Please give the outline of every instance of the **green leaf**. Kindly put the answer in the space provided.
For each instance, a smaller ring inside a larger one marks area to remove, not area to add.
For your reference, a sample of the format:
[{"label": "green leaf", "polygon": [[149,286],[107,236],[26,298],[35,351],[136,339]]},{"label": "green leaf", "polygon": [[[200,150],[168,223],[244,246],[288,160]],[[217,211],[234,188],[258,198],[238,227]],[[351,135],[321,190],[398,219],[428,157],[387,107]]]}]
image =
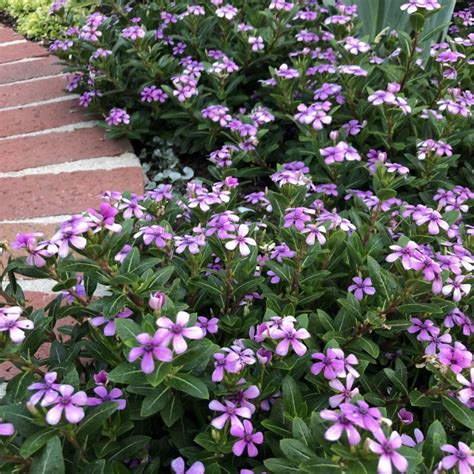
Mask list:
[{"label": "green leaf", "polygon": [[172,397],[161,411],[161,416],[164,422],[167,427],[170,427],[183,416],[184,410],[180,397],[176,395]]},{"label": "green leaf", "polygon": [[40,456],[34,459],[31,465],[30,474],[65,474],[65,467],[61,441],[57,435],[49,440],[43,449]]},{"label": "green leaf", "polygon": [[353,346],[358,347],[366,352],[371,356],[375,358],[379,357],[380,351],[379,346],[374,342],[371,339],[363,337],[359,337],[354,340]]},{"label": "green leaf", "polygon": [[441,314],[444,311],[439,306],[432,304],[412,303],[414,304],[405,304],[398,307],[397,308],[398,311],[404,314],[421,313],[426,313],[430,314],[437,313]]},{"label": "green leaf", "polygon": [[170,391],[169,387],[160,386],[155,388],[152,393],[146,396],[143,401],[140,414],[144,417],[148,417],[154,414],[159,411],[165,406],[168,401],[170,397]]},{"label": "green leaf", "polygon": [[187,394],[195,398],[209,400],[209,392],[207,386],[198,378],[192,375],[188,374],[177,374],[172,377],[169,381],[169,385],[174,388]]},{"label": "green leaf", "polygon": [[446,433],[443,426],[439,420],[435,420],[430,426],[427,431],[425,440],[423,446],[423,455],[425,459],[425,464],[427,465],[430,472],[434,469],[437,464],[442,456],[441,446],[447,442]]},{"label": "green leaf", "polygon": [[369,255],[367,258],[367,263],[369,274],[375,288],[384,298],[388,299],[393,297],[382,275],[381,268],[376,260]]},{"label": "green leaf", "polygon": [[301,473],[300,467],[295,467],[291,462],[284,458],[271,458],[264,460],[264,464],[267,469],[271,472],[277,474],[297,473]]},{"label": "green leaf", "polygon": [[392,382],[396,389],[401,393],[408,395],[408,390],[406,386],[403,381],[395,371],[389,368],[386,368],[383,370],[388,379]]},{"label": "green leaf", "polygon": [[341,468],[328,459],[318,457],[314,457],[311,461],[301,464],[300,467],[304,472],[311,473],[321,473],[319,472],[339,474],[343,472]]},{"label": "green leaf", "polygon": [[150,437],[141,435],[131,436],[133,437],[126,438],[121,441],[122,445],[121,448],[114,452],[110,458],[110,460],[123,460],[127,458],[131,458],[144,448],[150,442]]},{"label": "green leaf", "polygon": [[411,405],[415,407],[427,407],[431,406],[431,400],[425,395],[421,392],[415,389],[409,392],[409,397]]},{"label": "green leaf", "polygon": [[20,451],[20,455],[25,458],[31,457],[35,453],[40,449],[56,434],[56,430],[51,428],[46,428],[39,431],[28,437],[22,444]]},{"label": "green leaf", "polygon": [[377,191],[376,195],[380,200],[381,201],[385,201],[393,198],[397,195],[397,191],[392,189],[381,189]]},{"label": "green leaf", "polygon": [[118,404],[112,401],[108,401],[94,408],[86,418],[81,422],[77,431],[77,437],[84,437],[88,435],[93,433],[101,428],[103,424],[118,408]]},{"label": "green leaf", "polygon": [[448,411],[457,421],[471,430],[474,430],[474,411],[470,409],[456,399],[446,396],[442,396],[442,404]]},{"label": "green leaf", "polygon": [[282,385],[283,399],[285,412],[294,417],[301,413],[302,409],[303,402],[300,391],[292,377],[286,376],[283,380]]},{"label": "green leaf", "polygon": [[154,387],[159,386],[163,381],[171,372],[173,367],[171,363],[161,362],[156,365],[155,371],[153,373],[146,376],[147,381]]},{"label": "green leaf", "polygon": [[133,321],[128,319],[118,318],[115,321],[116,331],[119,337],[124,341],[136,341],[136,336],[144,332],[145,332],[141,327]]},{"label": "green leaf", "polygon": [[294,462],[300,463],[309,461],[316,456],[313,451],[301,441],[294,439],[290,438],[280,440],[280,447],[283,452],[287,458]]},{"label": "green leaf", "polygon": [[312,445],[312,438],[311,431],[307,424],[304,421],[304,420],[298,417],[295,417],[292,422],[292,434],[294,438],[298,440],[303,442],[308,447]]},{"label": "green leaf", "polygon": [[140,252],[138,248],[134,247],[127,255],[122,263],[119,268],[119,274],[121,275],[129,273],[133,273],[138,266],[140,262]]},{"label": "green leaf", "polygon": [[113,382],[138,385],[143,382],[144,376],[143,372],[139,368],[132,365],[129,363],[125,362],[120,364],[112,370],[109,374],[109,380]]}]

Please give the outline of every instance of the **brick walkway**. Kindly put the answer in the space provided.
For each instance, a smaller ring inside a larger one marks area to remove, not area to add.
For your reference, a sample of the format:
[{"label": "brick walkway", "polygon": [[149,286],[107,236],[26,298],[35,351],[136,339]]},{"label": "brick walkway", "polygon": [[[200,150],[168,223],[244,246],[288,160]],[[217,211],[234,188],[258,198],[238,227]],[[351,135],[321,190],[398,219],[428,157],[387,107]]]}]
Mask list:
[{"label": "brick walkway", "polygon": [[[0,26],[0,241],[11,241],[18,232],[40,231],[49,237],[58,224],[68,216],[99,204],[98,194],[106,190],[143,192],[143,172],[128,140],[113,141],[107,140],[102,129],[98,127],[93,118],[77,105],[77,98],[65,92],[65,79],[55,58],[39,45],[26,40],[8,28]],[[48,296],[48,282],[26,281],[22,284],[32,305],[40,305]],[[5,374],[0,366],[0,377]]]}]

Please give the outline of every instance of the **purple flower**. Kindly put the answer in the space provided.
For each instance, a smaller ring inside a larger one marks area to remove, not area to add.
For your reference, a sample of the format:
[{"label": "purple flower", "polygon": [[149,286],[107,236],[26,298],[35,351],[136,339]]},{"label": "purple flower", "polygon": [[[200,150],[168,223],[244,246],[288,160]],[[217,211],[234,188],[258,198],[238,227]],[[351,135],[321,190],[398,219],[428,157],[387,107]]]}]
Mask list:
[{"label": "purple flower", "polygon": [[201,234],[196,236],[189,235],[179,236],[175,236],[174,239],[176,248],[175,253],[179,254],[183,253],[187,248],[192,255],[199,253],[201,247],[205,246],[206,242],[204,236]]},{"label": "purple flower", "polygon": [[296,69],[290,68],[287,64],[283,64],[275,71],[277,76],[278,76],[285,79],[290,79],[299,77],[299,73]]},{"label": "purple flower", "polygon": [[151,309],[158,311],[162,309],[166,302],[166,295],[162,292],[155,292],[150,295],[149,299],[149,303],[148,303]]},{"label": "purple flower", "polygon": [[330,421],[334,423],[331,427],[326,430],[324,437],[329,441],[335,441],[339,440],[344,432],[346,433],[349,444],[353,446],[359,444],[361,438],[352,421],[347,416],[343,410],[339,411],[327,410],[321,410],[320,415],[322,419]]},{"label": "purple flower", "polygon": [[205,474],[205,469],[204,464],[198,461],[192,464],[190,468],[186,471],[184,459],[182,457],[178,457],[171,462],[171,467],[175,474]]},{"label": "purple flower", "polygon": [[474,368],[471,368],[470,371],[470,380],[469,380],[461,374],[459,373],[456,378],[458,382],[464,386],[465,388],[460,389],[458,392],[458,397],[461,402],[473,408],[474,408]]},{"label": "purple flower", "polygon": [[93,376],[94,380],[97,385],[106,385],[108,382],[109,381],[108,374],[105,370],[102,370]]},{"label": "purple flower", "polygon": [[14,431],[14,427],[13,424],[9,423],[4,423],[0,417],[0,436],[9,436],[13,435]]},{"label": "purple flower", "polygon": [[258,454],[258,450],[255,444],[262,444],[264,439],[262,432],[255,432],[252,423],[245,419],[242,426],[236,425],[232,426],[230,430],[231,435],[241,439],[233,444],[232,452],[236,456],[241,456],[246,448],[249,457],[256,457]]},{"label": "purple flower", "polygon": [[330,397],[329,400],[329,404],[331,408],[335,408],[344,403],[350,402],[350,401],[354,396],[359,394],[359,389],[357,388],[352,389],[353,384],[355,380],[354,375],[348,374],[345,386],[339,379],[334,379],[329,382],[330,387],[340,393]]},{"label": "purple flower", "polygon": [[337,348],[327,348],[327,354],[321,353],[314,353],[311,357],[317,361],[311,367],[311,371],[314,375],[318,375],[322,371],[325,378],[329,380],[332,380],[338,377],[345,377],[344,358],[344,354],[342,350]]},{"label": "purple flower", "polygon": [[34,323],[27,319],[19,319],[23,310],[19,307],[4,307],[0,309],[0,332],[9,332],[9,336],[12,342],[16,344],[22,343],[26,336],[25,335],[24,330],[30,330],[34,329]]},{"label": "purple flower", "polygon": [[135,238],[139,237],[143,235],[143,241],[145,245],[149,245],[154,242],[157,248],[163,248],[167,245],[167,241],[172,239],[171,233],[167,232],[165,228],[161,226],[157,225],[152,225],[147,227],[143,227],[136,233],[134,235]]},{"label": "purple flower", "polygon": [[126,405],[126,400],[120,398],[123,394],[122,390],[115,388],[111,389],[109,393],[104,386],[98,386],[94,388],[94,392],[98,397],[88,397],[88,406],[96,406],[108,401],[112,401],[118,403],[118,410],[123,410]]},{"label": "purple flower", "polygon": [[441,465],[443,469],[448,470],[452,469],[453,467],[457,466],[460,474],[472,474],[472,468],[474,465],[474,456],[472,451],[468,445],[460,441],[458,444],[458,449],[454,446],[449,444],[445,444],[441,446],[441,450],[449,454],[441,459]]},{"label": "purple flower", "polygon": [[129,244],[125,244],[123,248],[115,255],[114,259],[116,262],[123,263],[123,262],[128,254],[129,254],[133,247],[130,245]]},{"label": "purple flower", "polygon": [[140,100],[143,102],[158,102],[162,103],[162,104],[168,100],[168,96],[167,96],[165,91],[159,87],[153,86],[147,86],[142,89],[140,96]]},{"label": "purple flower", "polygon": [[155,367],[154,363],[154,359],[164,362],[170,362],[172,359],[172,351],[163,344],[163,336],[158,330],[153,337],[146,333],[139,334],[136,338],[141,347],[132,348],[127,359],[131,362],[135,362],[138,358],[142,357],[141,365],[141,369],[145,374],[149,374],[153,372]]},{"label": "purple flower", "polygon": [[156,321],[159,328],[158,332],[162,338],[162,342],[164,346],[168,346],[172,341],[173,348],[176,354],[181,354],[187,350],[187,344],[184,338],[193,339],[200,339],[204,337],[204,334],[201,328],[197,326],[190,327],[186,327],[188,323],[190,315],[184,311],[179,311],[176,316],[176,322],[174,322],[170,319],[166,317],[161,317]]},{"label": "purple flower", "polygon": [[96,233],[105,228],[115,233],[121,232],[122,228],[121,224],[115,223],[115,218],[119,212],[119,211],[108,203],[101,203],[99,211],[93,209],[89,209],[88,211],[90,222],[88,227]]},{"label": "purple flower", "polygon": [[460,342],[456,341],[453,346],[444,345],[439,349],[438,359],[440,363],[449,367],[455,374],[459,374],[463,369],[470,368],[472,363],[473,358],[473,354]]},{"label": "purple flower", "polygon": [[296,330],[292,321],[287,318],[284,318],[279,328],[271,328],[270,334],[272,339],[277,340],[282,339],[275,348],[275,351],[278,355],[283,356],[287,355],[290,347],[291,346],[297,355],[302,356],[306,353],[307,347],[300,341],[311,337],[308,331],[303,328]]},{"label": "purple flower", "polygon": [[47,400],[52,400],[56,398],[59,385],[55,383],[57,376],[57,372],[52,372],[45,374],[43,383],[34,383],[28,386],[28,390],[36,390],[36,392],[30,397],[29,401],[33,406],[37,404],[43,397]]},{"label": "purple flower", "polygon": [[[252,385],[244,389],[240,389],[236,392],[231,395],[231,401],[244,407],[248,408],[253,415],[256,409],[255,405],[250,402],[249,400],[257,399],[260,395],[260,391],[256,385]],[[241,379],[238,383],[239,386],[246,383],[245,379]]]},{"label": "purple flower", "polygon": [[401,408],[398,413],[398,417],[403,424],[408,425],[412,423],[413,423],[414,419],[413,413],[412,413],[404,408]]},{"label": "purple flower", "polygon": [[387,91],[379,90],[372,93],[374,94],[369,95],[368,100],[370,102],[374,105],[380,105],[385,103],[388,104],[392,104],[394,103],[396,99],[395,95],[391,92]]},{"label": "purple flower", "polygon": [[250,246],[257,246],[256,241],[252,238],[246,237],[249,232],[249,228],[246,224],[242,224],[238,226],[237,235],[229,235],[230,240],[225,244],[225,248],[232,251],[239,247],[239,251],[242,256],[247,256],[251,253]]},{"label": "purple flower", "polygon": [[261,36],[255,37],[256,36],[251,36],[248,38],[248,42],[251,46],[252,51],[256,52],[264,49],[264,41],[262,37]]},{"label": "purple flower", "polygon": [[134,41],[140,38],[144,38],[145,36],[145,32],[143,28],[137,25],[136,25],[128,27],[122,30],[122,36],[127,39]]},{"label": "purple flower", "polygon": [[51,239],[51,243],[53,246],[58,248],[57,252],[60,257],[66,257],[69,252],[69,245],[81,250],[85,248],[87,244],[87,239],[81,235],[89,229],[89,222],[82,217],[74,216],[73,218],[62,225],[60,229]]},{"label": "purple flower", "polygon": [[238,11],[239,10],[231,5],[224,5],[224,6],[217,9],[215,13],[218,17],[228,19],[226,20],[231,20],[237,15]]},{"label": "purple flower", "polygon": [[392,472],[392,464],[402,473],[406,472],[408,468],[408,462],[406,458],[399,454],[396,450],[402,446],[402,440],[400,436],[396,431],[392,432],[388,440],[382,430],[378,430],[372,433],[378,442],[370,439],[368,441],[368,446],[371,451],[379,455],[378,470],[378,474],[387,474]]},{"label": "purple flower", "polygon": [[415,427],[414,434],[415,439],[414,439],[408,435],[404,434],[401,435],[402,443],[405,446],[414,448],[416,446],[424,441],[424,436],[420,429],[416,428]]},{"label": "purple flower", "polygon": [[224,404],[216,400],[212,400],[209,405],[209,409],[223,413],[219,416],[211,421],[212,426],[219,430],[223,429],[228,420],[230,420],[231,427],[236,426],[243,428],[242,421],[238,417],[250,419],[252,413],[248,407],[239,407],[234,403],[228,400],[224,400]]},{"label": "purple flower", "polygon": [[416,318],[411,318],[410,321],[412,325],[407,329],[407,333],[413,334],[420,333],[416,336],[418,340],[423,341],[430,340],[430,337],[437,335],[439,332],[439,328],[436,327],[434,323],[430,320],[421,321],[420,319]]},{"label": "purple flower", "polygon": [[450,278],[447,279],[446,284],[442,287],[442,291],[443,295],[447,296],[453,293],[453,301],[457,302],[461,300],[463,296],[469,295],[471,288],[471,284],[463,283],[464,279],[465,279],[465,275],[457,275],[454,279]]},{"label": "purple flower", "polygon": [[413,264],[416,259],[418,244],[412,241],[409,241],[404,248],[398,245],[393,245],[389,248],[394,251],[386,257],[386,261],[391,263],[401,258],[402,260],[402,264],[405,270],[413,269]]},{"label": "purple flower", "polygon": [[60,385],[58,388],[58,392],[53,400],[44,398],[41,404],[42,406],[46,407],[54,405],[48,412],[46,415],[46,420],[49,425],[57,425],[62,417],[63,411],[67,421],[70,423],[75,424],[79,423],[85,416],[83,406],[87,405],[88,398],[85,392],[81,391],[74,393],[74,388],[70,385]]},{"label": "purple flower", "polygon": [[315,215],[315,210],[303,207],[299,207],[297,208],[288,208],[285,213],[284,220],[284,227],[291,227],[293,224],[297,230],[301,232],[304,229],[307,222],[311,221],[311,215]]},{"label": "purple flower", "polygon": [[347,288],[349,292],[353,292],[357,300],[361,301],[364,297],[364,293],[368,295],[374,295],[376,291],[373,287],[371,278],[367,278],[363,279],[357,276],[351,280],[355,283]]},{"label": "purple flower", "polygon": [[116,315],[111,319],[107,319],[103,316],[99,316],[91,319],[91,324],[95,327],[101,326],[101,325],[105,324],[103,331],[104,335],[108,337],[115,336],[116,331],[115,322],[116,319],[121,319],[130,317],[134,313],[130,309],[126,308],[121,312]]},{"label": "purple flower", "polygon": [[340,404],[340,409],[345,413],[346,417],[356,425],[362,428],[373,432],[380,429],[380,421],[382,417],[380,410],[374,407],[370,407],[364,400],[358,400],[355,404],[347,403]]},{"label": "purple flower", "polygon": [[116,126],[122,124],[129,124],[130,122],[130,116],[125,109],[118,108],[114,107],[116,108],[112,108],[106,118],[106,123],[110,126]]},{"label": "purple flower", "polygon": [[209,332],[211,334],[216,334],[218,331],[219,318],[211,318],[209,319],[204,316],[198,316],[196,324],[196,326],[200,327],[203,332],[204,336]]},{"label": "purple flower", "polygon": [[119,206],[119,210],[125,210],[123,214],[124,219],[130,219],[133,217],[139,219],[143,217],[145,208],[138,203],[138,197],[133,197],[130,199],[122,198],[122,202]]}]

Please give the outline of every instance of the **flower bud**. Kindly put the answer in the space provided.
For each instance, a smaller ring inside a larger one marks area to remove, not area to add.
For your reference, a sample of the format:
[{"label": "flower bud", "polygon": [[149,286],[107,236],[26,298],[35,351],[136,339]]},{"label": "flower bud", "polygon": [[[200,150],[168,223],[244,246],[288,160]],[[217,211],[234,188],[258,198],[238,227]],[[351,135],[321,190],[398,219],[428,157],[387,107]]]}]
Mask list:
[{"label": "flower bud", "polygon": [[339,135],[339,132],[334,130],[329,133],[329,135],[330,139],[335,141],[335,139],[336,141]]},{"label": "flower bud", "polygon": [[150,295],[149,302],[149,306],[154,310],[161,310],[164,305],[166,301],[166,296],[164,293],[160,292],[155,292]]}]

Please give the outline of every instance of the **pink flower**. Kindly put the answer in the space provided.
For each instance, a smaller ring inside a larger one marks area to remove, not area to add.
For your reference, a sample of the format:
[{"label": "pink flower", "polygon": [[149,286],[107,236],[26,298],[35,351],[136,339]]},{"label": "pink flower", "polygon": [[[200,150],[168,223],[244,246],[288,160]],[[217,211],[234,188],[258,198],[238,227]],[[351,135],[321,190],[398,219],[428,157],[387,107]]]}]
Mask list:
[{"label": "pink flower", "polygon": [[345,430],[347,437],[349,444],[353,446],[359,444],[361,438],[352,421],[348,417],[344,410],[341,411],[323,410],[319,413],[322,419],[334,422],[332,426],[326,430],[324,437],[329,441],[336,441],[340,439]]},{"label": "pink flower", "polygon": [[264,439],[262,432],[255,432],[252,423],[247,420],[243,420],[243,426],[236,425],[231,427],[230,431],[231,435],[241,439],[233,445],[232,451],[235,456],[241,456],[246,448],[249,456],[252,457],[256,457],[258,454],[258,450],[255,444],[262,444]]},{"label": "pink flower", "polygon": [[122,390],[115,388],[111,389],[110,392],[103,386],[98,386],[94,388],[94,392],[98,397],[88,397],[88,406],[95,406],[99,405],[108,401],[112,401],[118,403],[118,410],[123,410],[126,405],[126,399],[119,399],[123,394]]},{"label": "pink flower", "polygon": [[353,292],[357,300],[361,301],[364,297],[364,293],[368,295],[374,295],[376,291],[372,284],[372,280],[369,278],[362,279],[362,278],[357,276],[352,278],[353,284],[348,287],[348,292]]},{"label": "pink flower", "polygon": [[22,343],[25,337],[24,329],[31,330],[34,328],[34,323],[27,319],[20,320],[22,309],[19,307],[5,307],[0,309],[0,332],[4,332],[8,331],[11,341],[17,344]]},{"label": "pink flower", "polygon": [[211,421],[211,425],[217,429],[222,430],[229,419],[232,427],[237,425],[243,427],[241,420],[237,417],[240,417],[250,419],[251,417],[251,410],[247,407],[239,407],[234,403],[228,400],[224,400],[224,404],[216,400],[212,400],[209,405],[209,409],[223,413],[219,416]]},{"label": "pink flower", "polygon": [[457,275],[454,279],[448,278],[446,282],[447,284],[443,286],[442,291],[443,295],[447,296],[452,293],[453,295],[453,301],[457,302],[461,300],[463,296],[469,295],[471,289],[471,285],[463,282],[466,276],[462,275]]},{"label": "pink flower", "polygon": [[392,432],[388,440],[382,430],[378,430],[372,433],[378,442],[370,439],[368,441],[368,448],[373,452],[379,455],[378,470],[377,469],[378,474],[392,474],[392,464],[402,473],[406,472],[408,468],[408,460],[396,451],[398,449],[402,446],[402,440],[400,436],[396,431]]},{"label": "pink flower", "polygon": [[0,417],[0,436],[11,436],[14,432],[14,428],[13,424],[9,423],[4,423]]},{"label": "pink flower", "polygon": [[249,246],[256,246],[256,241],[253,239],[245,236],[249,233],[249,228],[246,224],[241,224],[238,229],[236,236],[228,236],[233,240],[229,240],[225,245],[226,249],[231,250],[235,250],[239,245],[239,251],[242,256],[247,256],[251,253]]},{"label": "pink flower", "polygon": [[171,463],[171,467],[175,474],[205,474],[205,469],[204,464],[198,461],[192,464],[192,466],[186,471],[184,459],[181,457],[174,459]]},{"label": "pink flower", "polygon": [[160,329],[158,331],[159,335],[163,338],[163,345],[168,346],[170,342],[172,342],[175,353],[180,354],[187,350],[187,344],[184,338],[193,339],[200,339],[204,337],[204,334],[201,328],[197,326],[189,327],[185,327],[188,323],[190,315],[184,311],[179,311],[176,316],[176,324],[170,319],[166,317],[161,317],[157,320],[157,324]]},{"label": "pink flower", "polygon": [[127,359],[131,362],[135,362],[138,358],[142,357],[141,370],[146,374],[150,374],[155,370],[154,359],[164,362],[170,362],[172,359],[172,353],[170,349],[166,347],[163,341],[164,337],[158,330],[152,338],[148,333],[139,334],[136,338],[141,347],[132,348]]},{"label": "pink flower", "polygon": [[334,379],[329,382],[330,387],[340,393],[330,397],[329,400],[329,405],[333,408],[337,407],[342,403],[348,402],[355,396],[359,394],[359,389],[357,388],[352,389],[353,384],[355,380],[354,375],[348,374],[345,386],[339,379]]},{"label": "pink flower", "polygon": [[457,466],[460,474],[472,474],[472,468],[474,465],[474,456],[472,451],[467,444],[462,442],[458,442],[458,449],[454,446],[449,444],[445,444],[441,446],[441,450],[449,454],[441,460],[441,465],[443,469],[448,470],[452,469],[453,467]]},{"label": "pink flower", "polygon": [[303,328],[296,330],[292,321],[286,318],[284,318],[280,328],[271,329],[270,334],[272,338],[278,340],[283,339],[276,347],[275,351],[278,355],[283,356],[287,355],[290,345],[298,356],[303,356],[307,350],[306,346],[302,343],[300,341],[311,337],[308,331]]},{"label": "pink flower", "polygon": [[70,385],[60,385],[58,388],[58,392],[54,399],[43,399],[42,406],[46,407],[54,405],[48,412],[46,415],[46,420],[49,425],[57,425],[62,417],[63,411],[67,421],[70,423],[75,424],[79,423],[85,416],[83,406],[87,405],[88,398],[85,392],[81,391],[74,393],[74,388]]}]

